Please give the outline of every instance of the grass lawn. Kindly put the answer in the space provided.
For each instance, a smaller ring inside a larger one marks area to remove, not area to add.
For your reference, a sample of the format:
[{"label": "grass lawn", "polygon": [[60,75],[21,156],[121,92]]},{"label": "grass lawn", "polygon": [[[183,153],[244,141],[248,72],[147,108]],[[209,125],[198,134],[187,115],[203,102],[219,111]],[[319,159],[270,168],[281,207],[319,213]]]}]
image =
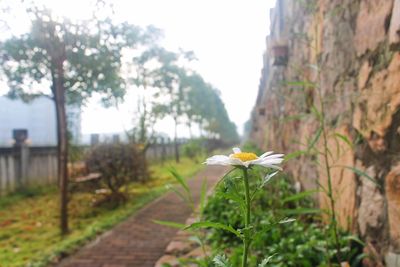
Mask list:
[{"label": "grass lawn", "polygon": [[63,239],[59,233],[59,198],[56,188],[43,188],[28,192],[15,194],[0,198],[0,267],[23,266],[45,266],[62,256],[70,253],[89,240],[108,229],[128,216],[133,214],[136,210],[165,192],[165,184],[175,181],[168,171],[168,167],[174,166],[184,177],[191,177],[203,167],[201,165],[183,157],[180,164],[176,164],[171,160],[162,165],[158,163],[151,165],[152,178],[146,183],[132,183],[129,187],[130,198],[126,204],[114,209],[110,209],[92,206],[95,195],[89,193],[79,192],[72,195],[69,205],[69,218],[71,233]]}]

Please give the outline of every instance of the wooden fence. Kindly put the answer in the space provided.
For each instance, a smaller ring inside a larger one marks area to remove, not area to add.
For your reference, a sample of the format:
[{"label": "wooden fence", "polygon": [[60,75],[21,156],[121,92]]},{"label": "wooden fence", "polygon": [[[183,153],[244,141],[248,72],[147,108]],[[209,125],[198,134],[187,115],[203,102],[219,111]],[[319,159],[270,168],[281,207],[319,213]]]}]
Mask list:
[{"label": "wooden fence", "polygon": [[19,188],[35,185],[56,184],[57,180],[57,149],[54,147],[34,147],[20,146],[22,147],[0,148],[0,194],[14,191]]},{"label": "wooden fence", "polygon": [[[0,148],[0,195],[14,191],[18,189],[35,185],[57,185],[57,147],[29,147],[25,145],[17,147]],[[168,158],[172,158],[175,152],[174,143],[168,139],[166,140],[159,140],[151,145],[148,149],[146,155],[147,160],[155,161],[162,161]],[[221,147],[221,144],[215,144],[209,140],[204,146],[206,148]],[[187,140],[178,140],[179,149]],[[91,146],[84,146],[81,153],[84,153]]]},{"label": "wooden fence", "polygon": [[[174,157],[175,153],[175,149],[174,144],[170,142],[167,143],[161,142],[157,143],[153,143],[148,149],[146,153],[146,156],[147,160],[157,160],[161,161],[170,158]],[[179,150],[183,142],[178,142],[178,148]]]}]

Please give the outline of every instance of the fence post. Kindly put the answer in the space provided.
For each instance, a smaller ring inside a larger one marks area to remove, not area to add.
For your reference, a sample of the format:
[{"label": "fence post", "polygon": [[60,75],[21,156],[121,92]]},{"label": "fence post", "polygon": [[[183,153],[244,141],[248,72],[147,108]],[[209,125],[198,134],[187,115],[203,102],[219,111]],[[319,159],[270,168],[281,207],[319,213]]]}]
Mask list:
[{"label": "fence post", "polygon": [[7,170],[7,155],[2,156],[0,153],[0,196],[7,191],[7,179],[8,175]]},{"label": "fence post", "polygon": [[28,182],[28,178],[29,158],[29,148],[27,144],[26,143],[22,143],[20,147],[20,176],[18,180],[19,184],[18,185],[19,188],[23,187]]},{"label": "fence post", "polygon": [[161,137],[161,162],[164,163],[166,156],[166,146],[165,142],[164,137]]}]

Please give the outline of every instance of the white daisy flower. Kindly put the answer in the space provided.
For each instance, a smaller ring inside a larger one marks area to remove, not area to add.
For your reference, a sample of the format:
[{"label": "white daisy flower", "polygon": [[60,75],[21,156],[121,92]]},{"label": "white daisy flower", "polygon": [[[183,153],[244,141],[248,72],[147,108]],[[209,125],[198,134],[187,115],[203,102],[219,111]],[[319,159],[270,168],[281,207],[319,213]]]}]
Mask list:
[{"label": "white daisy flower", "polygon": [[265,153],[258,157],[255,153],[242,152],[239,148],[233,148],[233,153],[228,156],[224,155],[215,155],[207,159],[206,160],[205,164],[210,165],[221,165],[226,166],[230,165],[235,166],[243,166],[247,168],[252,165],[257,165],[269,168],[275,169],[282,170],[278,165],[282,163],[284,154],[272,154],[275,152],[270,151]]}]

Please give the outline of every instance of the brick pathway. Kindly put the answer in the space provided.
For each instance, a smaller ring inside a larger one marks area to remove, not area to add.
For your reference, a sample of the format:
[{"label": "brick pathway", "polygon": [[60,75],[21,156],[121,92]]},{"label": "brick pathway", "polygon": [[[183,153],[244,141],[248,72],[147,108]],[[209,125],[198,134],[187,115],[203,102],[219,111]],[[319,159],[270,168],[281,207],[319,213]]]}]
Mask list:
[{"label": "brick pathway", "polygon": [[[129,218],[116,226],[111,230],[102,235],[94,241],[83,248],[75,254],[63,260],[56,266],[63,267],[152,267],[163,254],[166,246],[176,233],[177,229],[167,227],[155,224],[151,220],[164,220],[182,223],[190,216],[191,212],[174,193],[171,192],[159,198],[146,206]],[[195,201],[198,202],[200,197],[200,190],[203,178],[207,178],[209,186],[215,183],[220,176],[224,173],[224,169],[220,167],[209,167],[188,182],[193,193]]]}]

